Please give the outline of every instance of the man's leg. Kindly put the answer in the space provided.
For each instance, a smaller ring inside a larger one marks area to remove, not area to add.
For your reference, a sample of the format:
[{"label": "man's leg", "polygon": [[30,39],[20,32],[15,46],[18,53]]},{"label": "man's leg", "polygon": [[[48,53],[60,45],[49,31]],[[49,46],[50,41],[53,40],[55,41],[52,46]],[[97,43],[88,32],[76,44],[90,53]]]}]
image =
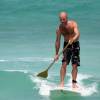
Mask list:
[{"label": "man's leg", "polygon": [[77,79],[78,66],[80,66],[80,46],[79,41],[75,42],[74,41],[72,48],[73,46],[72,51],[72,87],[74,88],[78,87],[77,84],[76,78]]},{"label": "man's leg", "polygon": [[64,79],[66,74],[66,70],[67,64],[66,62],[63,62],[61,67],[60,74],[60,87],[64,87]]},{"label": "man's leg", "polygon": [[76,78],[77,80],[77,75],[78,69],[77,68],[77,64],[73,64],[72,67],[72,87],[74,88],[78,88]]}]

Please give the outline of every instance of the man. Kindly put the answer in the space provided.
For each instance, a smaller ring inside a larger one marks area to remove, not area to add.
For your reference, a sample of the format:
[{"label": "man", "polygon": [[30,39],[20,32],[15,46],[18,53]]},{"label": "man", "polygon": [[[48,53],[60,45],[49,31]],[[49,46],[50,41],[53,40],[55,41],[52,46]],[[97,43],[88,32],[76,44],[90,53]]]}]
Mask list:
[{"label": "man", "polygon": [[77,67],[80,66],[80,55],[79,57],[80,52],[79,39],[80,35],[77,24],[75,21],[71,20],[69,22],[68,18],[68,14],[65,12],[61,12],[59,15],[60,20],[60,24],[56,32],[56,40],[55,45],[56,53],[54,59],[57,61],[59,57],[58,54],[60,46],[60,44],[61,34],[64,38],[64,47],[69,43],[68,47],[67,48],[63,53],[62,66],[61,65],[60,76],[61,80],[60,83],[60,87],[64,87],[64,80],[66,73],[66,68],[70,61],[71,59],[72,65],[72,86],[73,88],[77,88],[78,87],[77,84],[77,80],[76,82],[77,76],[77,71],[78,71]]}]

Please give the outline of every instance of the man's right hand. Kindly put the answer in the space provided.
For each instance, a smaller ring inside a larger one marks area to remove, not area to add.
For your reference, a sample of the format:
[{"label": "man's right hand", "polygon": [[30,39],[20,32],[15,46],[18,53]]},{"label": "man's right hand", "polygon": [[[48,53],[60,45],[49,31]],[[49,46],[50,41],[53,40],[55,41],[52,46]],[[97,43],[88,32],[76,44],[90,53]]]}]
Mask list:
[{"label": "man's right hand", "polygon": [[59,58],[58,53],[57,55],[55,55],[54,59],[56,62]]}]

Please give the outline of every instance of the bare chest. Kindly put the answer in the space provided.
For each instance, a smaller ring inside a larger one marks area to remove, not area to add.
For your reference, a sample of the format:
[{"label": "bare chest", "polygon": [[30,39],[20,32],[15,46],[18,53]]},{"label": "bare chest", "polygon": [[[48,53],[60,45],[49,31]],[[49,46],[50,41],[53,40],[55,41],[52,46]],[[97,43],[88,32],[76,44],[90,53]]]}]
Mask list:
[{"label": "bare chest", "polygon": [[65,36],[68,35],[73,35],[74,33],[74,28],[69,26],[63,27],[64,26],[60,27],[61,34]]}]

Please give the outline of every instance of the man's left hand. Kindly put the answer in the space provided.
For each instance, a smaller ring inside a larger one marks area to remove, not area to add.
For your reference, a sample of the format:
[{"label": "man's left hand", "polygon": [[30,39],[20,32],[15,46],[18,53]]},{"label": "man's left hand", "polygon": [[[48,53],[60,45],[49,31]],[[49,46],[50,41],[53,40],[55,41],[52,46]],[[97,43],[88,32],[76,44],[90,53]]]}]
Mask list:
[{"label": "man's left hand", "polygon": [[72,39],[69,40],[69,44],[71,45],[74,41],[73,37]]}]

